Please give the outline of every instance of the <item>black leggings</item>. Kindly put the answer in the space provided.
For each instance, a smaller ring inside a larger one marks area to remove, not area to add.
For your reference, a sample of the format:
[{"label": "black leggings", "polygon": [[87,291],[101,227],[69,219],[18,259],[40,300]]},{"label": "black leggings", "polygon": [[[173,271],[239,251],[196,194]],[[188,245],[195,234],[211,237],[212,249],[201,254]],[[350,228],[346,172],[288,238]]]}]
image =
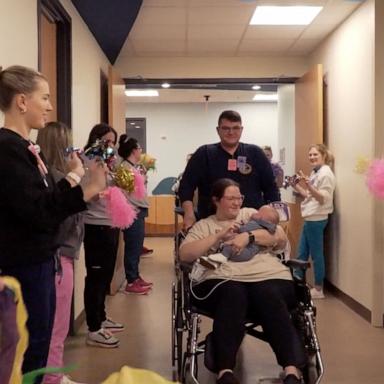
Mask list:
[{"label": "black leggings", "polygon": [[[245,323],[246,319],[257,321],[261,325],[276,356],[278,363],[283,367],[291,365],[301,369],[306,363],[306,356],[303,344],[298,333],[291,320],[289,311],[297,305],[293,283],[287,280],[275,279],[258,282],[244,282],[228,281],[218,286],[207,299],[200,301],[192,297],[192,302],[197,306],[213,314],[213,328],[212,339],[216,365],[219,370],[235,368],[236,355],[245,334]],[[216,279],[204,281],[193,288],[194,293],[201,297],[206,295],[220,280]]]},{"label": "black leggings", "polygon": [[106,319],[105,304],[105,297],[109,292],[110,286],[114,271],[117,253],[119,236],[119,229],[100,225],[90,225],[86,224],[84,242],[85,259],[87,274],[85,279],[84,302],[87,324],[90,332],[95,332],[101,328],[101,323]]}]

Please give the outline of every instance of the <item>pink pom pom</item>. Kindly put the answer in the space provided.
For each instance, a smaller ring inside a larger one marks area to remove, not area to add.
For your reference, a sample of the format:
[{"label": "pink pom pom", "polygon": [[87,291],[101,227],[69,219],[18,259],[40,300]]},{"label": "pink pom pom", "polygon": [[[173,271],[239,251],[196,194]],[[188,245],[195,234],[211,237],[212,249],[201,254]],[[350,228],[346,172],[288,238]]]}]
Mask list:
[{"label": "pink pom pom", "polygon": [[370,192],[376,197],[380,199],[384,199],[384,159],[377,159],[373,160],[366,173],[366,183]]},{"label": "pink pom pom", "polygon": [[107,206],[107,210],[112,222],[112,226],[118,228],[122,229],[127,228],[132,225],[132,224],[136,218],[137,214],[135,210],[131,204],[127,200],[125,196],[122,192],[118,187],[110,187],[103,193],[103,197],[106,198]]},{"label": "pink pom pom", "polygon": [[134,184],[135,188],[133,192],[132,193],[133,197],[139,200],[143,199],[145,197],[146,193],[145,180],[144,176],[140,174],[140,172],[134,169],[133,168],[134,178]]}]

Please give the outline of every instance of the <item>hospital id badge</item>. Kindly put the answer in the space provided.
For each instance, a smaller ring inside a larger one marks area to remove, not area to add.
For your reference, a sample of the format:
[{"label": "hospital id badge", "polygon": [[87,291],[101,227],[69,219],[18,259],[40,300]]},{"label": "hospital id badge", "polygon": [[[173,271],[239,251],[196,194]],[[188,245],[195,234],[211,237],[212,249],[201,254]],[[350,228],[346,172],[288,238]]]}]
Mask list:
[{"label": "hospital id badge", "polygon": [[237,166],[240,171],[244,171],[246,167],[246,156],[238,156],[237,159]]},{"label": "hospital id badge", "polygon": [[228,171],[236,171],[237,169],[237,160],[235,159],[228,159]]}]

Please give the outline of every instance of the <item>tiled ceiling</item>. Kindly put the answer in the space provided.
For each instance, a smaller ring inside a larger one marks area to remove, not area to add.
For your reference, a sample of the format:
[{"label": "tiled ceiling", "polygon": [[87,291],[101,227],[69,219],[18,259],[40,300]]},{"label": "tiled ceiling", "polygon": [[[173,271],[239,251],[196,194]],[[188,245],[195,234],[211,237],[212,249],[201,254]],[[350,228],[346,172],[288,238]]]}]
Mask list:
[{"label": "tiled ceiling", "polygon": [[[308,54],[364,1],[347,0],[194,0],[143,0],[142,6],[131,31],[119,55],[133,57],[188,56],[192,57],[203,56],[227,57],[248,56],[299,56]],[[324,6],[323,10],[309,26],[250,26],[249,22],[257,5],[309,5]]]}]

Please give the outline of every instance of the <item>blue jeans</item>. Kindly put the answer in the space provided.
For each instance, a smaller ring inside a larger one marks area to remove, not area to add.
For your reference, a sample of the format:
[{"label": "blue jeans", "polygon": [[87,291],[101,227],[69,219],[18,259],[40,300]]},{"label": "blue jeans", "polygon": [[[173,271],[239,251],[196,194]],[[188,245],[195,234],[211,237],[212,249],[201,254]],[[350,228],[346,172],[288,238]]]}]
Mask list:
[{"label": "blue jeans", "polygon": [[[26,373],[46,366],[52,331],[55,311],[56,298],[55,293],[55,269],[53,255],[51,259],[40,263],[31,265],[5,268],[3,270],[4,275],[9,275],[15,277],[20,283],[24,301],[28,313],[27,328],[29,335],[29,344],[25,354],[22,368],[22,372]],[[41,376],[35,380],[35,384],[41,383],[43,377]]]},{"label": "blue jeans", "polygon": [[298,259],[308,261],[310,255],[312,259],[314,264],[315,285],[322,286],[325,275],[324,250],[323,238],[324,236],[324,230],[327,224],[328,219],[319,221],[304,221],[303,227],[300,240],[298,254]]},{"label": "blue jeans", "polygon": [[131,283],[136,280],[139,276],[139,266],[140,256],[142,252],[145,234],[145,223],[144,219],[148,214],[148,209],[142,208],[138,211],[137,217],[131,226],[123,231],[124,235],[125,250],[124,251],[124,262],[126,278],[128,283]]}]

